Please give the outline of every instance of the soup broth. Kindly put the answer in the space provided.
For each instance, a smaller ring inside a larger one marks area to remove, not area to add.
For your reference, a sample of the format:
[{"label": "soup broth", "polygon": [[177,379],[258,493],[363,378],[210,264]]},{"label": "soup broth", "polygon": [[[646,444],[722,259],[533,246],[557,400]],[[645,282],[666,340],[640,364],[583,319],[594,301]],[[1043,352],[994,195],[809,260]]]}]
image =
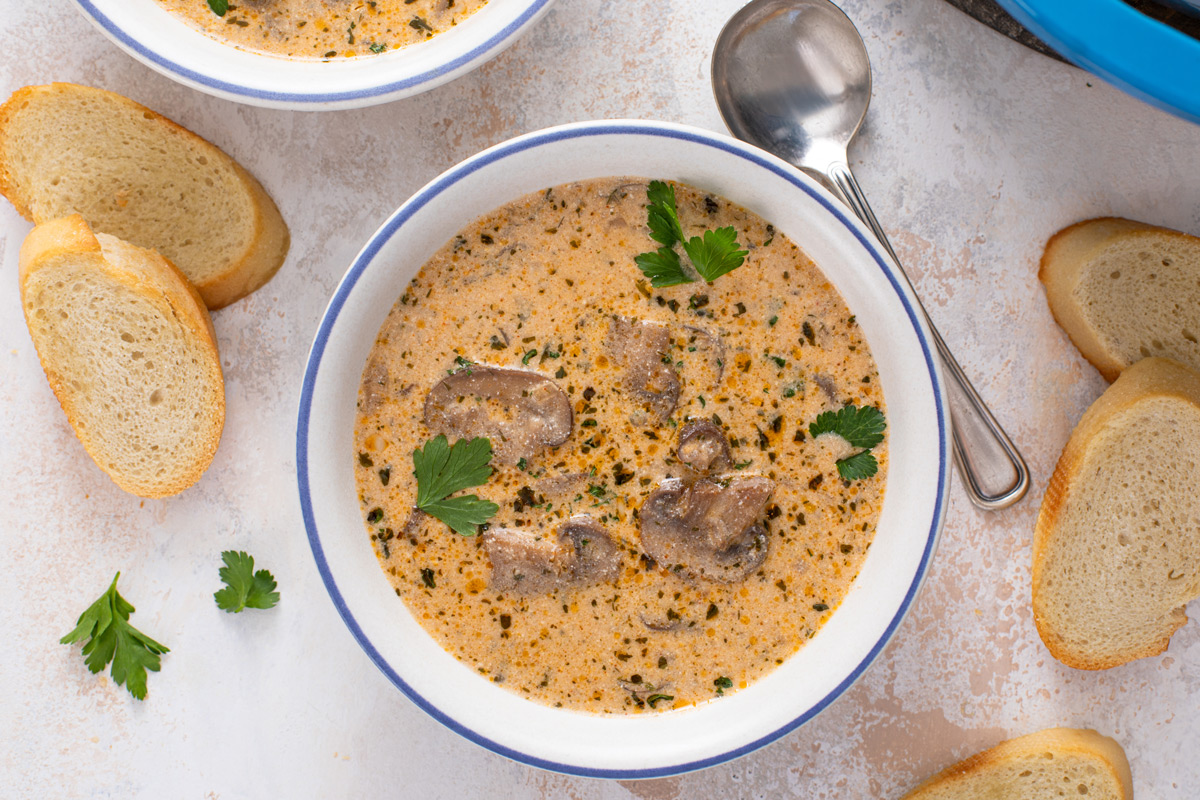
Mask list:
[{"label": "soup broth", "polygon": [[[812,436],[809,426],[823,411],[885,406],[875,364],[858,325],[834,287],[796,244],[759,217],[720,197],[674,183],[684,236],[730,226],[748,254],[743,265],[715,279],[656,289],[635,264],[634,256],[659,249],[647,226],[647,181],[616,177],[559,186],[521,198],[469,224],[425,264],[389,313],[363,373],[355,437],[357,484],[370,539],[388,579],[416,619],[445,649],[484,678],[540,703],[598,713],[649,713],[710,701],[749,685],[795,653],[833,613],[862,565],[879,519],[887,466],[887,439],[870,449],[879,471],[863,479],[842,479],[836,462],[860,451],[838,435]],[[465,438],[463,414],[510,414],[510,428],[492,428],[494,474],[471,492],[500,506],[479,535],[463,536],[415,508],[417,493],[412,454],[439,433]],[[505,382],[507,393],[480,387]]]},{"label": "soup broth", "polygon": [[294,58],[332,58],[376,55],[424,41],[455,26],[484,6],[487,0],[307,0],[243,0],[229,4],[223,15],[218,15],[206,0],[160,0],[166,9],[216,39],[243,49]]}]

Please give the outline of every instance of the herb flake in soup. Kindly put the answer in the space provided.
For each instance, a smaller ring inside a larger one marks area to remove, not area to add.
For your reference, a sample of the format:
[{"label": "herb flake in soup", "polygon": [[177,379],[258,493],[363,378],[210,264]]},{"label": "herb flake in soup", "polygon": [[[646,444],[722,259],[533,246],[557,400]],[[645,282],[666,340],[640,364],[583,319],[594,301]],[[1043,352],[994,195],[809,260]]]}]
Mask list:
[{"label": "herb flake in soup", "polygon": [[[383,324],[363,373],[353,455],[362,510],[373,547],[396,593],[436,642],[482,677],[541,704],[599,713],[652,713],[717,699],[747,686],[797,651],[833,613],[861,568],[879,520],[888,461],[884,398],[867,342],[839,294],[797,245],[756,215],[720,197],[683,185],[613,177],[558,186],[517,199],[469,224],[421,268]],[[644,264],[669,265],[670,286],[655,286]]]}]

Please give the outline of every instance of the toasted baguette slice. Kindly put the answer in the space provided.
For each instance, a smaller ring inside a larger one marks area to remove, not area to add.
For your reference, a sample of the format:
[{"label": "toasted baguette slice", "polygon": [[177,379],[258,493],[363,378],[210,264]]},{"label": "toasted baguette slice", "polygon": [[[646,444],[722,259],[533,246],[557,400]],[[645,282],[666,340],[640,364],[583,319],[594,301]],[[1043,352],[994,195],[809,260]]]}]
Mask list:
[{"label": "toasted baguette slice", "polygon": [[197,481],[216,452],[224,421],[224,385],[213,329],[204,303],[182,274],[160,255],[104,234],[93,234],[81,216],[75,215],[36,226],[22,245],[19,258],[21,300],[29,330],[52,389],[89,455],[123,490],[145,497],[162,497],[180,492]]},{"label": "toasted baguette slice", "polygon": [[902,800],[1057,800],[1061,798],[1086,798],[1090,800],[1132,800],[1132,783],[1130,769],[1124,752],[1118,743],[1091,730],[1053,728],[1006,741],[954,765],[931,778],[905,796]]},{"label": "toasted baguette slice", "polygon": [[1102,218],[1082,221],[1057,233],[1048,242],[1039,270],[1052,314],[1085,358],[1111,383],[1124,368],[1147,356],[1168,357],[1200,371],[1200,239],[1172,230],[1118,218]]},{"label": "toasted baguette slice", "polygon": [[1033,547],[1032,600],[1036,626],[1049,651],[1064,664],[1081,669],[1105,669],[1165,651],[1172,634],[1188,620],[1183,606],[1200,595],[1200,431],[1200,374],[1168,359],[1151,358],[1134,364],[1088,409],[1069,438],[1045,494],[1036,525]]},{"label": "toasted baguette slice", "polygon": [[214,145],[139,104],[108,91],[65,83],[21,88],[0,108],[0,190],[24,216],[37,224],[79,212],[95,230],[162,253],[192,281],[211,310],[232,303],[266,283],[283,263],[289,246],[289,232],[276,207],[257,180]]}]

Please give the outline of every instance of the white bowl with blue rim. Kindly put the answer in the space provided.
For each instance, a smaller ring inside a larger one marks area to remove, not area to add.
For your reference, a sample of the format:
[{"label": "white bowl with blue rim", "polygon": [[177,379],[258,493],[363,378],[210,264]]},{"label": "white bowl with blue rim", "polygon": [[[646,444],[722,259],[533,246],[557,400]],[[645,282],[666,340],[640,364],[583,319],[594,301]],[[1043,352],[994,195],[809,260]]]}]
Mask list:
[{"label": "white bowl with blue rim", "polygon": [[74,0],[77,6],[107,37],[142,63],[183,84],[218,97],[259,106],[305,110],[327,110],[368,106],[417,94],[447,82],[490,60],[530,29],[549,8],[553,0],[492,0],[456,26],[423,42],[376,55],[328,60],[296,59],[243,50],[209,37],[170,12],[157,0]]},{"label": "white bowl with blue rim", "polygon": [[[401,206],[370,239],[339,284],[319,326],[304,375],[297,430],[298,484],[306,528],[316,563],[336,608],[367,655],[409,699],[441,723],[489,750],[537,767],[586,776],[632,778],[664,776],[707,767],[753,751],[796,729],[835,701],[862,675],[896,632],[929,569],[944,518],[949,481],[949,420],[940,368],[926,323],[907,284],[871,234],[830,194],[792,166],[747,144],[700,129],[646,121],[608,121],[566,125],[522,136],[486,150],[443,173]],[[842,294],[873,350],[887,404],[889,447],[886,494],[874,542],[847,596],[814,638],[776,670],[741,691],[692,707],[660,713],[604,716],[553,708],[522,698],[481,677],[444,650],[423,630],[394,592],[378,563],[364,526],[355,483],[353,433],[360,376],[379,329],[395,301],[423,263],[473,219],[527,193],[570,181],[625,175],[681,181],[721,195],[767,219],[801,246]]]}]

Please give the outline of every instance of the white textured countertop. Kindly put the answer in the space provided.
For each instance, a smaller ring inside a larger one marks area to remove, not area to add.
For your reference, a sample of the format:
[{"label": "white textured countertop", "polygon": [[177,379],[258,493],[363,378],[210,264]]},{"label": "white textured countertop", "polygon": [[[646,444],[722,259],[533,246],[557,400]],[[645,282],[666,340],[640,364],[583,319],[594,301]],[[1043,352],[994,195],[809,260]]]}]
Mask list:
[{"label": "white textured countertop", "polygon": [[[1050,658],[1033,628],[1029,599],[1031,530],[1046,481],[1075,420],[1106,385],[1051,320],[1035,271],[1042,246],[1052,232],[1081,218],[1115,213],[1200,234],[1200,128],[1143,105],[1088,75],[1012,44],[938,0],[847,0],[845,8],[862,30],[876,71],[874,103],[852,157],[858,177],[945,338],[1027,457],[1035,482],[1027,500],[1007,511],[985,515],[971,506],[956,483],[940,548],[922,595],[889,648],[860,682],[813,722],[751,756],[696,774],[643,782],[607,782],[548,774],[491,754],[442,727],[404,698],[361,652],[335,612],[318,576],[305,538],[294,481],[294,414],[308,346],[328,298],[355,253],[389,212],[438,172],[491,144],[551,124],[605,117],[655,118],[725,131],[709,91],[708,58],[719,28],[742,0],[561,0],[531,35],[473,74],[421,96],[370,109],[319,114],[264,110],[218,100],[175,84],[119,52],[66,1],[0,3],[0,98],[23,85],[60,80],[93,84],[129,95],[220,145],[262,179],[292,228],[292,252],[278,276],[254,296],[214,315],[227,383],[227,422],[221,448],[201,483],[176,498],[145,502],[121,492],[91,463],[72,433],[44,378],[20,314],[16,254],[29,225],[0,200],[0,593],[5,639],[0,663],[0,795],[7,797],[164,798],[450,797],[529,798],[895,798],[930,772],[1002,739],[1054,725],[1093,727],[1119,740],[1130,756],[1138,798],[1187,797],[1200,785],[1200,623],[1182,628],[1164,655],[1101,673],[1076,672]],[[144,703],[86,670],[77,648],[56,643],[120,568],[122,593],[138,607],[133,623],[171,647]],[[213,605],[221,549],[247,549],[278,578],[283,601],[275,611],[227,615]]]}]

